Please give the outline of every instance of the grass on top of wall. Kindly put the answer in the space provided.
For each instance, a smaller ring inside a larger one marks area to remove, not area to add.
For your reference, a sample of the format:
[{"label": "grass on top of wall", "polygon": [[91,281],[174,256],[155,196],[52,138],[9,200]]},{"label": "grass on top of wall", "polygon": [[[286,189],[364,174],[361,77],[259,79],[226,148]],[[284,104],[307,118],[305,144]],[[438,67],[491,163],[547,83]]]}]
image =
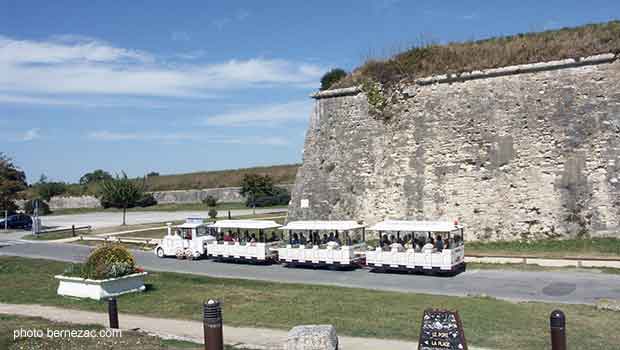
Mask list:
[{"label": "grass on top of wall", "polygon": [[604,53],[620,53],[620,20],[604,23],[583,25],[578,27],[519,34],[474,41],[448,43],[444,45],[433,44],[419,45],[385,60],[371,59],[335,84],[333,88],[339,88],[357,85],[368,79],[387,84],[403,79],[413,79],[440,74],[455,73],[564,59],[584,57]]}]

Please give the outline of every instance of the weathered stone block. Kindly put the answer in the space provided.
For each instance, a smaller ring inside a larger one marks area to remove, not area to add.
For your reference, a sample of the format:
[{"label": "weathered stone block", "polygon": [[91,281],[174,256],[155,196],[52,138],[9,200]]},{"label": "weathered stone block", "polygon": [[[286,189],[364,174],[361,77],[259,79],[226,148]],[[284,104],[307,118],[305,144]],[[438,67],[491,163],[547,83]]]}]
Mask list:
[{"label": "weathered stone block", "polygon": [[288,334],[285,350],[338,350],[338,340],[335,327],[332,325],[303,325],[294,327]]}]

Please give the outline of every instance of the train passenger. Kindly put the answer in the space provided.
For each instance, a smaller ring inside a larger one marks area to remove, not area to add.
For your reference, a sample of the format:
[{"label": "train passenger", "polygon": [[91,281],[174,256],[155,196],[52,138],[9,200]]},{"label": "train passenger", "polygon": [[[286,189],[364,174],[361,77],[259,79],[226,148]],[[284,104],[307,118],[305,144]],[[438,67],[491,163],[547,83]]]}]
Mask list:
[{"label": "train passenger", "polygon": [[426,241],[426,242],[422,248],[422,250],[424,253],[433,251],[435,247],[433,238],[431,237],[430,239]]},{"label": "train passenger", "polygon": [[297,233],[293,233],[292,239],[291,240],[291,244],[294,245],[299,245],[299,237]]},{"label": "train passenger", "polygon": [[414,250],[417,252],[421,252],[423,244],[421,240],[417,238],[415,238],[414,241]]},{"label": "train passenger", "polygon": [[328,242],[334,242],[335,238],[334,236],[334,232],[330,232],[328,240]]},{"label": "train passenger", "polygon": [[335,236],[333,241],[337,243],[339,244],[337,245],[341,245],[342,243],[339,237],[339,233],[337,232],[336,231]]},{"label": "train passenger", "polygon": [[389,238],[387,234],[386,234],[382,236],[381,243],[382,246],[389,246],[391,243]]},{"label": "train passenger", "polygon": [[438,252],[442,252],[444,248],[444,241],[442,239],[441,235],[437,235],[437,239],[435,245],[436,248]]},{"label": "train passenger", "polygon": [[229,232],[226,232],[223,238],[223,241],[228,242],[232,242],[233,240],[231,233],[231,231],[227,231]]},{"label": "train passenger", "polygon": [[250,237],[250,243],[256,243],[256,237],[255,233],[252,233]]},{"label": "train passenger", "polygon": [[330,241],[329,240],[328,237],[326,233],[324,233],[320,242],[320,244],[328,244],[326,243]]},{"label": "train passenger", "polygon": [[272,232],[271,236],[269,240],[271,242],[275,242],[279,240],[277,237],[275,232]]},{"label": "train passenger", "polygon": [[300,233],[299,236],[299,244],[301,245],[305,245],[306,243],[306,239],[303,233]]}]

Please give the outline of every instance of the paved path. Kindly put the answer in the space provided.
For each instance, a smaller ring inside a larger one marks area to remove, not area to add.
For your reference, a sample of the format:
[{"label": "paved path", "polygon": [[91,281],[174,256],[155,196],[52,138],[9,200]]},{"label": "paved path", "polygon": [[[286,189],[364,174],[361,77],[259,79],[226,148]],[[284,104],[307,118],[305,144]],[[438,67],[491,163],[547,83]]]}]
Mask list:
[{"label": "paved path", "polygon": [[[200,343],[204,342],[202,322],[182,320],[155,318],[120,313],[119,318],[119,326],[125,330],[139,330],[165,338],[181,339]],[[104,313],[100,313],[65,309],[38,305],[21,305],[0,303],[0,314],[9,314],[44,318],[55,321],[82,324],[91,324],[108,325],[108,316]],[[241,347],[274,349],[282,349],[286,339],[287,331],[280,330],[223,326],[224,343]],[[380,349],[401,350],[417,349],[417,343],[404,341],[369,338],[359,338],[339,336],[339,349],[346,350],[376,350]],[[477,348],[469,347],[473,350]]]},{"label": "paved path", "polygon": [[[138,264],[152,271],[180,272],[217,277],[250,279],[281,282],[342,286],[382,290],[456,296],[485,295],[506,300],[523,301],[538,301],[560,303],[593,304],[600,298],[620,300],[620,275],[586,272],[555,271],[547,272],[488,270],[471,270],[454,277],[441,277],[414,275],[372,273],[364,269],[352,271],[341,271],[286,268],[280,265],[262,266],[258,265],[222,263],[209,260],[190,261],[171,258],[159,259],[152,252],[134,251]],[[76,262],[83,261],[92,248],[84,245],[72,244],[27,243],[20,240],[19,244],[0,244],[0,255],[8,255]]]}]

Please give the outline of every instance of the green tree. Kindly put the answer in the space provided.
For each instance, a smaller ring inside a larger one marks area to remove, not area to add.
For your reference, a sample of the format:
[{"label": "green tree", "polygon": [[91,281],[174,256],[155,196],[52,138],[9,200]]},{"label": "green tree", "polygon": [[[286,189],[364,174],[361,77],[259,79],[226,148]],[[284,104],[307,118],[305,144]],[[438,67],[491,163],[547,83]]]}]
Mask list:
[{"label": "green tree", "polygon": [[124,172],[122,172],[122,176],[116,175],[116,177],[111,180],[106,180],[101,183],[100,200],[102,204],[105,208],[110,207],[123,209],[123,220],[122,225],[126,225],[126,212],[128,208],[131,208],[139,204],[144,195],[145,184],[144,179],[141,181],[130,180]]},{"label": "green tree", "polygon": [[339,68],[335,68],[325,73],[321,79],[321,86],[320,90],[326,90],[330,88],[330,87],[341,79],[344,78],[347,74],[345,70]]},{"label": "green tree", "polygon": [[40,198],[47,202],[53,197],[66,193],[67,187],[65,183],[61,182],[48,182],[46,177],[43,173],[38,181],[34,186]]},{"label": "green tree", "polygon": [[17,209],[15,201],[18,197],[20,192],[27,188],[25,173],[14,165],[13,161],[4,154],[0,152],[0,211],[8,210],[10,213],[14,213]]},{"label": "green tree", "polygon": [[104,181],[108,181],[113,180],[113,178],[111,174],[103,170],[99,169],[98,169],[91,172],[87,173],[82,176],[78,182],[82,185],[87,185],[92,183],[96,183]]},{"label": "green tree", "polygon": [[274,188],[273,182],[272,178],[268,175],[250,174],[245,174],[241,185],[240,194],[246,198],[246,206],[250,207],[254,207],[258,198],[265,196],[269,196],[273,194]]},{"label": "green tree", "polygon": [[206,198],[201,201],[209,207],[216,207],[218,202],[217,198],[211,195],[207,195]]}]

